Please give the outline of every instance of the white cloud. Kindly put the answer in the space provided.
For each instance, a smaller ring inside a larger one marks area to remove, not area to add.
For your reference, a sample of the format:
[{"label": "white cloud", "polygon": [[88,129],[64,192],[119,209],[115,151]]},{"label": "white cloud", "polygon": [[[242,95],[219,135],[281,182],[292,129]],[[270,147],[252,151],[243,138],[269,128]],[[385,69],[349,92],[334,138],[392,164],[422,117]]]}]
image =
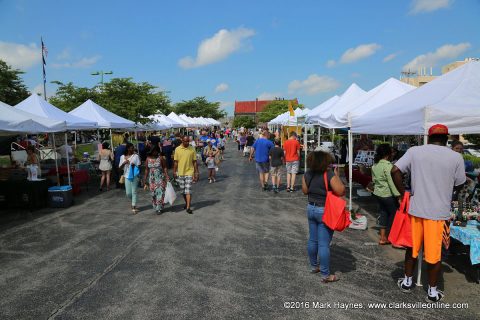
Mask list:
[{"label": "white cloud", "polygon": [[220,101],[220,108],[224,109],[228,108],[233,107],[234,103],[233,102],[225,101]]},{"label": "white cloud", "polygon": [[73,62],[57,63],[51,65],[55,68],[87,68],[95,65],[101,58],[100,54],[92,57],[85,57],[80,59],[80,60]]},{"label": "white cloud", "polygon": [[57,57],[58,60],[66,60],[70,58],[71,56],[71,52],[69,48],[65,48]]},{"label": "white cloud", "polygon": [[225,83],[220,83],[220,84],[216,86],[215,91],[215,93],[219,93],[227,91],[229,89],[229,85]]},{"label": "white cloud", "polygon": [[330,68],[334,67],[336,65],[336,61],[334,60],[328,60],[326,64],[327,67]]},{"label": "white cloud", "polygon": [[411,4],[411,7],[410,14],[414,14],[432,12],[440,9],[447,8],[453,3],[453,0],[413,0]]},{"label": "white cloud", "polygon": [[384,64],[386,62],[388,62],[394,60],[398,55],[398,53],[392,53],[394,54],[390,54],[383,59]]},{"label": "white cloud", "polygon": [[186,69],[198,67],[214,63],[225,59],[233,53],[241,49],[245,46],[245,40],[255,35],[255,30],[241,27],[239,28],[230,30],[222,29],[217,32],[213,37],[203,40],[200,44],[197,50],[197,55],[195,59],[189,56],[180,59],[178,63],[180,67]]},{"label": "white cloud", "polygon": [[28,69],[36,64],[41,62],[41,50],[37,45],[33,43],[28,45],[13,43],[4,42],[0,41],[0,59],[4,60],[8,64],[15,68],[24,69]]},{"label": "white cloud", "polygon": [[353,78],[357,78],[361,77],[361,74],[356,72],[355,72],[351,74],[352,79]]},{"label": "white cloud", "polygon": [[316,74],[311,74],[307,79],[303,80],[294,80],[288,85],[288,89],[290,94],[297,93],[301,93],[309,95],[315,95],[319,93],[332,91],[339,87],[340,85],[336,80],[330,77],[326,76],[320,76]]},{"label": "white cloud", "polygon": [[440,61],[455,58],[467,50],[471,47],[470,43],[466,42],[455,45],[449,44],[444,45],[438,48],[435,52],[431,52],[417,56],[407,64],[403,66],[403,70],[415,70],[421,67],[433,67],[437,65]]},{"label": "white cloud", "polygon": [[275,98],[279,98],[283,96],[283,94],[279,92],[263,92],[256,98],[259,100],[275,100]]},{"label": "white cloud", "polygon": [[340,63],[344,64],[351,63],[355,62],[359,60],[364,59],[372,55],[381,48],[381,45],[374,43],[370,43],[372,44],[364,44],[360,45],[355,48],[351,48],[346,51],[345,52],[340,59]]}]

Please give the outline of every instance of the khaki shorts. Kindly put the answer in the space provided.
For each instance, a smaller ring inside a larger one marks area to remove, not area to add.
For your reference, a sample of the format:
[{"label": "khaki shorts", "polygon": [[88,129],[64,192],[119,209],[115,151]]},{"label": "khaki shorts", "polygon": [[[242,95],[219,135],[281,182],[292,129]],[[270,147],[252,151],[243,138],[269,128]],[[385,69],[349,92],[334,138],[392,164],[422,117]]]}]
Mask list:
[{"label": "khaki shorts", "polygon": [[275,167],[270,167],[270,173],[273,177],[274,176],[280,177],[282,172],[282,166],[279,166]]}]

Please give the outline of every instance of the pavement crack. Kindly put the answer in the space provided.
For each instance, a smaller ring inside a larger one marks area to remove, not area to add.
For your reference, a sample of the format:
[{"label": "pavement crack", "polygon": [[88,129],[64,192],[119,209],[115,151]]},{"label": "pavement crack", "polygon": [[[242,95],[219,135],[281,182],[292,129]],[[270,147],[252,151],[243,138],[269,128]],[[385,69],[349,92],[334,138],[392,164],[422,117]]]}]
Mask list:
[{"label": "pavement crack", "polygon": [[140,235],[128,245],[124,251],[113,259],[111,264],[107,266],[104,270],[93,279],[84,287],[78,290],[71,296],[69,298],[59,305],[59,307],[52,312],[48,318],[48,320],[53,319],[67,308],[78,300],[82,295],[88,291],[93,287],[104,277],[108,274],[121,262],[129,255],[133,247],[138,244],[140,240],[148,236],[157,230],[151,230],[151,231],[144,233]]}]

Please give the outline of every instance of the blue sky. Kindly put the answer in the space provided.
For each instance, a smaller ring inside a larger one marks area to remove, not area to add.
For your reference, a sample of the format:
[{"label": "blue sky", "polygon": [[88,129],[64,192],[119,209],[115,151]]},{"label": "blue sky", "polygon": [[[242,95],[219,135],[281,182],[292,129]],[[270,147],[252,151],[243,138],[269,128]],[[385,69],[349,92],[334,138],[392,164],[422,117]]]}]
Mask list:
[{"label": "blue sky", "polygon": [[[48,49],[47,68],[47,81],[71,82],[81,86],[92,86],[100,80],[89,73],[101,70],[114,72],[114,77],[132,77],[136,82],[147,81],[167,91],[173,102],[205,96],[212,101],[218,101],[232,115],[234,101],[276,97],[290,98],[298,97],[300,102],[312,108],[334,95],[342,93],[353,81],[367,91],[391,77],[398,78],[403,68],[433,67],[434,74],[439,75],[444,64],[469,57],[480,57],[480,0],[413,0],[249,1],[181,1],[50,1],[0,0],[0,58],[25,71],[24,80],[31,90],[40,92],[42,80],[40,42],[41,35]],[[54,94],[56,85],[48,83],[47,95]]]}]

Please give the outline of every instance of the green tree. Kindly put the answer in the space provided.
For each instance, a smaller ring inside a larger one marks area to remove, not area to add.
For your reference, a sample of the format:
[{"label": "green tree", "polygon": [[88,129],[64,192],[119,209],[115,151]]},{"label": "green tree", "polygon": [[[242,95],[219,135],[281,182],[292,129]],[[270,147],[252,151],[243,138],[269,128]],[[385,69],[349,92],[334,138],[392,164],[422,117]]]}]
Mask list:
[{"label": "green tree", "polygon": [[249,116],[236,116],[234,119],[233,123],[233,127],[237,128],[241,127],[248,128],[255,128],[256,126],[256,124],[253,118]]},{"label": "green tree", "polygon": [[218,119],[222,118],[226,116],[226,112],[220,109],[220,102],[210,102],[204,97],[196,97],[194,99],[177,103],[175,107],[175,112],[178,114],[184,114],[191,117],[204,117],[209,118]]},{"label": "green tree", "polygon": [[13,106],[17,104],[27,98],[30,94],[20,77],[24,72],[17,69],[12,69],[5,61],[0,60],[0,101]]},{"label": "green tree", "polygon": [[89,99],[94,100],[92,101],[97,102],[99,95],[99,93],[94,86],[94,88],[79,87],[75,86],[72,82],[65,84],[59,83],[55,96],[51,97],[49,100],[50,103],[66,112],[68,112],[74,109]]},{"label": "green tree", "polygon": [[131,78],[115,78],[101,86],[96,86],[92,88],[78,87],[71,83],[65,84],[60,84],[54,97],[50,98],[51,103],[65,111],[70,111],[90,99],[106,109],[120,116],[136,122],[144,123],[148,121],[147,117],[160,112],[165,113],[169,113],[171,109],[170,99],[165,92],[156,90],[156,87],[146,82],[138,83],[133,82]]},{"label": "green tree", "polygon": [[170,99],[164,91],[155,90],[156,87],[146,82],[137,83],[133,82],[131,78],[114,78],[102,86],[98,103],[110,111],[118,115],[136,122],[144,123],[148,121],[146,117],[160,112],[165,114],[171,111]]},{"label": "green tree", "polygon": [[279,115],[288,111],[288,100],[276,100],[267,104],[261,113],[259,113],[259,118],[258,116],[259,122],[265,123],[273,119]]},{"label": "green tree", "polygon": [[[284,113],[288,111],[288,106],[289,100],[276,100],[267,104],[261,113],[259,113],[259,122],[263,122],[265,123],[273,119],[279,115]],[[292,107],[295,109],[299,108],[304,110],[304,106],[301,104],[299,104]]]},{"label": "green tree", "polygon": [[478,134],[466,134],[462,136],[468,141],[468,142],[476,145],[480,145],[480,135]]}]

